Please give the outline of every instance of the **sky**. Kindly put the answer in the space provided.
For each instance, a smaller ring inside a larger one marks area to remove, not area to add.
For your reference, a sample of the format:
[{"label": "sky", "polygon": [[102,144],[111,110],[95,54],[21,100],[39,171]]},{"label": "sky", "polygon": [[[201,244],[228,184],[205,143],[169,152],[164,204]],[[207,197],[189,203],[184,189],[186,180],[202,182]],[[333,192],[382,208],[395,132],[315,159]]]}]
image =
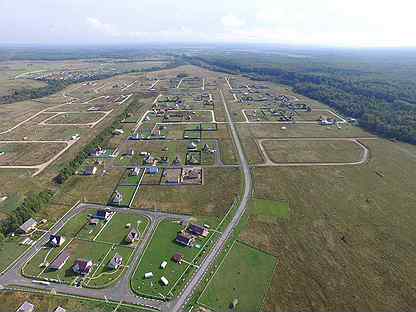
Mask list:
[{"label": "sky", "polygon": [[416,1],[412,0],[261,0],[212,0],[206,1],[190,0],[18,0],[0,0],[0,44],[113,44],[172,43],[263,43],[299,45],[347,47],[416,47]]}]

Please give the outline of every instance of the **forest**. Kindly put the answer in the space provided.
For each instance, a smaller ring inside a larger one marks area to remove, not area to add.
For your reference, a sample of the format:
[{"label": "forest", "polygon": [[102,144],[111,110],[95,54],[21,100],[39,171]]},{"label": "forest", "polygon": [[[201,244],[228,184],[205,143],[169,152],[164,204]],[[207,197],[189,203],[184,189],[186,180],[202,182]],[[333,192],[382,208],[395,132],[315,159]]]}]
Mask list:
[{"label": "forest", "polygon": [[416,144],[416,60],[408,55],[395,55],[397,61],[386,53],[374,55],[368,54],[364,56],[356,55],[331,55],[317,54],[293,57],[286,55],[265,53],[243,52],[235,52],[223,53],[208,53],[185,57],[191,63],[217,70],[243,74],[259,80],[270,80],[292,86],[295,92],[322,102],[342,113],[346,116],[358,119],[360,126],[381,136],[406,142]]}]

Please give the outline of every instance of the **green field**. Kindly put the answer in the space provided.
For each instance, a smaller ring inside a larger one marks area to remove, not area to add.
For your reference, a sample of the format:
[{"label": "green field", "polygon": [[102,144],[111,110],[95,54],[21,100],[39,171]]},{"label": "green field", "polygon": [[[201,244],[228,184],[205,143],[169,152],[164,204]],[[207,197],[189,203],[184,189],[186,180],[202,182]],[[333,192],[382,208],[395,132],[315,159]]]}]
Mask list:
[{"label": "green field", "polygon": [[119,185],[116,190],[122,194],[122,200],[120,204],[116,204],[112,202],[112,201],[114,194],[111,197],[109,201],[111,204],[112,205],[119,206],[128,207],[134,196],[136,191],[136,186],[124,185]]},{"label": "green field", "polygon": [[[107,287],[121,277],[121,276],[129,264],[133,253],[134,249],[129,247],[123,246],[113,246],[111,250],[107,255],[100,265],[96,267],[91,276],[86,279],[85,284],[86,286],[94,288],[95,287],[100,288]],[[117,254],[123,257],[123,266],[115,270],[108,268],[108,265],[112,258],[112,257]]]},{"label": "green field", "polygon": [[261,199],[251,199],[249,206],[249,210],[250,216],[254,217],[256,220],[264,222],[277,222],[280,220],[289,219],[289,203],[286,201],[277,201]]},{"label": "green field", "polygon": [[[147,218],[140,216],[132,214],[116,213],[112,218],[104,229],[97,238],[97,241],[102,241],[122,245],[126,244],[124,239],[132,227],[138,229],[142,237],[147,227],[149,222]],[[130,224],[130,226],[126,225]]]},{"label": "green field", "polygon": [[18,244],[20,243],[18,242],[24,239],[19,237],[15,237],[13,238],[8,238],[0,242],[0,273],[4,270],[28,248],[28,246]]},{"label": "green field", "polygon": [[238,299],[238,303],[234,311],[261,311],[262,309],[264,295],[268,288],[276,263],[275,257],[260,251],[245,244],[237,242],[232,247],[213,277],[206,286],[198,301],[201,304],[208,307],[214,311],[227,311],[234,299]]},{"label": "green field", "polygon": [[[201,250],[195,247],[190,248],[179,245],[175,241],[177,233],[183,228],[177,221],[162,221],[159,225],[136,270],[131,280],[132,289],[137,293],[147,296],[162,298],[169,295],[170,291],[187,267],[187,263],[177,264],[170,259],[177,252],[181,253],[187,262],[191,262]],[[166,277],[169,282],[168,286],[161,285],[160,280],[162,276]],[[153,272],[154,277],[149,279],[144,279],[144,274],[148,272]],[[202,238],[197,240],[197,244],[203,245],[208,238]],[[164,270],[159,267],[163,261],[169,262]]]}]

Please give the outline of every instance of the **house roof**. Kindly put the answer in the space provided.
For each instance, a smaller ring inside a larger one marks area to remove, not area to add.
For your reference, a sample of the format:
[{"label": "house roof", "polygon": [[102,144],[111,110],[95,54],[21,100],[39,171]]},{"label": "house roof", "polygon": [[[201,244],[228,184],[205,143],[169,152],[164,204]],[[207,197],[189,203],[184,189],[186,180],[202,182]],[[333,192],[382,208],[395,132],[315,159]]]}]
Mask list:
[{"label": "house roof", "polygon": [[193,238],[192,236],[184,233],[185,234],[178,234],[176,238],[176,242],[186,245],[190,244],[192,242]]},{"label": "house roof", "polygon": [[183,258],[183,255],[179,253],[176,253],[173,257],[172,255],[172,260],[176,262],[180,262]]},{"label": "house roof", "polygon": [[74,264],[74,267],[76,267],[77,271],[81,273],[87,273],[91,270],[92,266],[92,262],[91,260],[83,259],[77,259]]},{"label": "house roof", "polygon": [[111,213],[109,211],[101,209],[102,210],[97,210],[97,211],[95,215],[96,218],[102,218],[107,219],[110,215]]},{"label": "house roof", "polygon": [[19,308],[17,311],[18,312],[32,312],[34,309],[34,305],[32,303],[25,301]]},{"label": "house roof", "polygon": [[189,229],[192,233],[194,233],[198,235],[202,235],[206,230],[204,227],[197,224],[190,224]]},{"label": "house roof", "polygon": [[37,225],[37,221],[32,218],[30,218],[19,227],[19,229],[26,233],[27,232],[31,230],[31,229]]},{"label": "house roof", "polygon": [[53,311],[56,312],[65,312],[67,311],[63,308],[59,306]]},{"label": "house roof", "polygon": [[59,235],[55,235],[51,234],[49,238],[49,242],[53,243],[53,244],[58,245],[62,242],[60,241],[65,239],[63,237]]},{"label": "house roof", "polygon": [[69,258],[71,254],[69,251],[64,251],[57,257],[54,260],[49,266],[50,269],[54,269],[57,270],[61,269],[66,262]]}]

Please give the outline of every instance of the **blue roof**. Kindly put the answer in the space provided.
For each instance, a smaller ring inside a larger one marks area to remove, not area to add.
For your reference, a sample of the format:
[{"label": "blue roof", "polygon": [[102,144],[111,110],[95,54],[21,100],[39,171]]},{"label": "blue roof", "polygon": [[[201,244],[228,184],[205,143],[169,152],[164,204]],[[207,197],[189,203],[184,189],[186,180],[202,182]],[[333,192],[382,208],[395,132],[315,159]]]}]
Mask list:
[{"label": "blue roof", "polygon": [[159,168],[154,166],[150,167],[147,167],[145,172],[147,173],[154,174],[159,172]]}]

